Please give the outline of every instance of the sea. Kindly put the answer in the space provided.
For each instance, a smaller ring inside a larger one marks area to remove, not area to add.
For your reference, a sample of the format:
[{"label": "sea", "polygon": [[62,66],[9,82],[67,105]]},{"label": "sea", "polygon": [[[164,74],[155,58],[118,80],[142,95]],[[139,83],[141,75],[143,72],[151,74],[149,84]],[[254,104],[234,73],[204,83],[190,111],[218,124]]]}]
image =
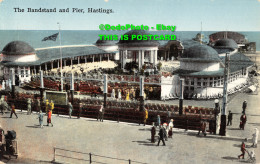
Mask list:
[{"label": "sea", "polygon": [[[54,34],[60,31],[57,30],[0,30],[0,50],[2,50],[9,42],[18,40],[20,41],[24,41],[30,44],[35,49],[39,48],[54,47],[60,45],[59,38],[55,41],[50,40],[42,41],[42,39],[46,37]],[[62,46],[69,45],[89,45],[94,44],[99,39],[99,35],[122,35],[129,31],[111,31],[89,30],[60,30],[61,44]],[[183,41],[184,40],[189,40],[196,37],[196,35],[201,31],[173,31],[175,32],[167,31],[148,31],[149,33],[162,35],[163,34],[169,34],[176,35],[177,40]],[[235,31],[243,34],[247,38],[249,42],[256,42],[256,50],[260,52],[260,31]],[[207,42],[208,40],[208,36],[213,33],[218,32],[219,31],[203,31],[204,36],[203,40]]]}]

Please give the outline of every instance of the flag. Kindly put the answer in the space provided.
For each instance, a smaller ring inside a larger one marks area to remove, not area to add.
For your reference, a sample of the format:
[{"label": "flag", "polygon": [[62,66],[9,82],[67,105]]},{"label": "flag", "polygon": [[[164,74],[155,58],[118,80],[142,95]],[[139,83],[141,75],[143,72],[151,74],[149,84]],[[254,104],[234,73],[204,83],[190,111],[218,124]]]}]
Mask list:
[{"label": "flag", "polygon": [[57,37],[59,33],[55,33],[57,34],[54,34],[50,36],[43,38],[42,41],[50,40],[55,41],[56,41]]}]

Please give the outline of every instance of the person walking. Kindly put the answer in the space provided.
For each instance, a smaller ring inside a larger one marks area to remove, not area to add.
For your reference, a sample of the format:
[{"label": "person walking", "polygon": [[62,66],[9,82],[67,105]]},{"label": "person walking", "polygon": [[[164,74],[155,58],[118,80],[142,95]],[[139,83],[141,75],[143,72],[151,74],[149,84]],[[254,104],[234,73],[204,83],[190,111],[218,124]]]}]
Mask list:
[{"label": "person walking", "polygon": [[144,114],[144,127],[146,124],[146,122],[148,118],[148,111],[145,107]]},{"label": "person walking", "polygon": [[158,135],[159,133],[159,140],[157,146],[159,146],[161,140],[163,142],[163,146],[166,146],[164,139],[165,134],[164,133],[163,127],[161,125],[160,128]]},{"label": "person walking", "polygon": [[51,112],[52,115],[54,108],[54,103],[52,99],[49,104],[49,109]]},{"label": "person walking", "polygon": [[154,125],[154,121],[152,124],[151,135],[151,142],[154,143],[155,143],[155,139],[156,129]]},{"label": "person walking", "polygon": [[200,135],[200,132],[201,130],[204,135],[205,137],[206,135],[206,122],[203,120],[200,121],[200,126],[199,130],[198,135]]},{"label": "person walking", "polygon": [[0,107],[2,115],[6,114],[5,113],[3,105],[3,100],[0,99]]},{"label": "person walking", "polygon": [[30,115],[31,113],[31,99],[29,97],[27,100],[27,115]]},{"label": "person walking", "polygon": [[245,99],[242,105],[242,109],[243,109],[242,113],[245,114],[245,111],[247,107],[247,101]]},{"label": "person walking", "polygon": [[68,104],[69,116],[70,119],[72,114],[73,108],[73,107],[70,101]]},{"label": "person walking", "polygon": [[238,158],[239,160],[241,156],[243,160],[244,158],[244,156],[246,151],[245,147],[245,143],[243,141],[241,145],[241,150],[242,154],[238,156]]},{"label": "person walking", "polygon": [[15,110],[15,106],[12,102],[11,107],[11,111],[10,118],[12,118],[12,114],[16,114],[15,115],[17,119],[18,117]]},{"label": "person walking", "polygon": [[103,122],[104,111],[103,102],[99,107],[97,120],[98,122],[98,119]]},{"label": "person walking", "polygon": [[163,123],[162,129],[163,127],[165,141],[168,141],[168,134],[167,123]]},{"label": "person walking", "polygon": [[8,111],[10,107],[9,107],[7,103],[3,98],[1,101],[1,106],[2,114],[5,114],[5,112],[7,109]]},{"label": "person walking", "polygon": [[39,124],[42,129],[43,127],[43,119],[44,115],[40,109],[38,118],[39,120]]},{"label": "person walking", "polygon": [[49,108],[49,102],[47,98],[45,104],[45,108],[46,116],[48,114]]},{"label": "person walking", "polygon": [[255,131],[252,136],[253,136],[252,141],[253,142],[252,147],[256,147],[257,148],[258,137],[259,135],[259,130],[256,128],[254,129]]},{"label": "person walking", "polygon": [[247,118],[245,114],[243,114],[240,118],[240,122],[241,120],[240,125],[240,129],[244,130],[245,125],[247,120]]},{"label": "person walking", "polygon": [[35,108],[36,112],[40,112],[41,108],[41,106],[40,99],[36,99],[35,106]]},{"label": "person walking", "polygon": [[173,122],[175,120],[171,119],[168,126],[169,130],[168,134],[168,138],[172,138],[173,132],[173,125],[174,127]]},{"label": "person walking", "polygon": [[160,126],[161,124],[161,122],[160,115],[157,115],[157,119],[156,126]]},{"label": "person walking", "polygon": [[83,104],[81,103],[79,103],[79,107],[78,116],[78,120],[80,118],[83,106]]},{"label": "person walking", "polygon": [[52,117],[51,110],[49,110],[47,114],[47,125],[48,127],[50,123],[51,124],[53,128],[53,125],[51,121],[51,115]]},{"label": "person walking", "polygon": [[232,126],[232,120],[233,114],[229,109],[228,120],[227,126],[230,126],[228,125]]}]

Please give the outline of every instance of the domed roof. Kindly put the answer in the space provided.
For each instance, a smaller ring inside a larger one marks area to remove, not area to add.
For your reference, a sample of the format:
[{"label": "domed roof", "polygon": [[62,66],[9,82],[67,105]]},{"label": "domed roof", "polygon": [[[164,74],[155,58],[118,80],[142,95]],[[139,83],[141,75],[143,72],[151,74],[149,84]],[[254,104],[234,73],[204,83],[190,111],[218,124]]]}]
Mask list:
[{"label": "domed roof", "polygon": [[133,39],[131,39],[132,37],[132,35],[145,35],[149,36],[147,35],[153,35],[149,33],[144,30],[132,30],[128,32],[123,35],[128,35],[128,40],[121,40],[117,43],[120,45],[133,46],[139,47],[144,46],[159,46],[159,42],[154,40],[155,39],[150,40],[148,36],[147,39],[148,40],[142,40],[144,39],[138,40],[137,37]]},{"label": "domed roof", "polygon": [[218,48],[223,49],[221,48],[228,49],[226,48],[231,49],[237,49],[238,47],[237,43],[232,39],[223,39],[216,41],[214,45],[214,48]]},{"label": "domed roof", "polygon": [[2,53],[6,55],[23,55],[28,54],[35,53],[34,47],[33,49],[28,43],[21,41],[13,41],[9,43],[3,48]]},{"label": "domed roof", "polygon": [[218,54],[216,50],[211,47],[210,47],[206,45],[196,45],[194,46],[193,46],[184,51],[184,53],[181,58],[181,60],[200,61],[220,61],[219,55]]},{"label": "domed roof", "polygon": [[99,46],[112,46],[116,45],[116,42],[118,41],[110,40],[100,40],[100,38],[96,41],[96,45]]}]

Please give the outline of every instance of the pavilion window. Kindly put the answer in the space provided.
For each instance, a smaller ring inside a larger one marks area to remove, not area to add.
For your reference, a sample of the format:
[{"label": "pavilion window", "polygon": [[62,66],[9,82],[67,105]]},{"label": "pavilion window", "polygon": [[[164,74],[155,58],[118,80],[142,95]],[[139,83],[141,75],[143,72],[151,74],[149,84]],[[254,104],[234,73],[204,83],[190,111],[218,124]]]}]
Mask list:
[{"label": "pavilion window", "polygon": [[214,81],[214,87],[218,86],[217,85],[217,81]]}]

